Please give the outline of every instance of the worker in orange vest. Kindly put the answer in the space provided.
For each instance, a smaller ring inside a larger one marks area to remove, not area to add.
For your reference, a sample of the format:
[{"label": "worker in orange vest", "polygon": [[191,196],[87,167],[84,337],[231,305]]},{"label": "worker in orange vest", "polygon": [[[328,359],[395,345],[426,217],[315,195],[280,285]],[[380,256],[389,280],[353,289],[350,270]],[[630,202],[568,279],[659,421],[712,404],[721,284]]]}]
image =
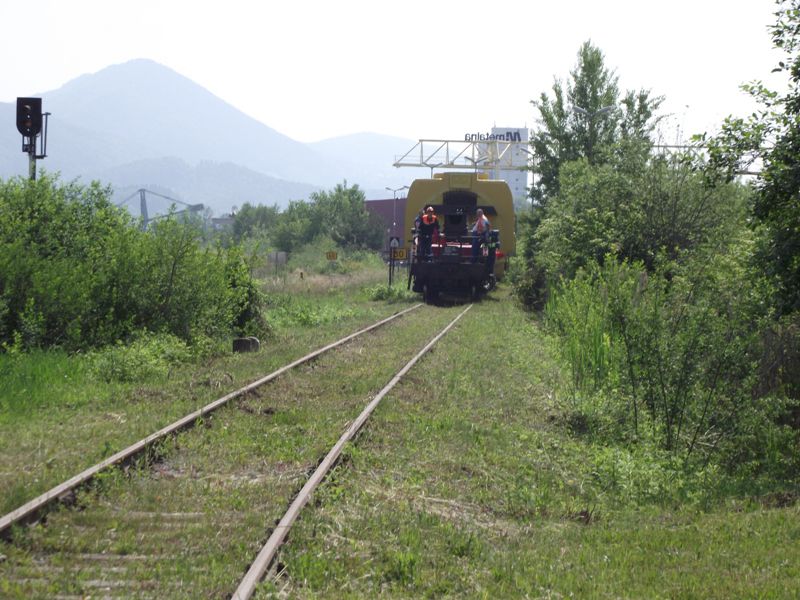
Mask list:
[{"label": "worker in orange vest", "polygon": [[420,255],[422,260],[429,261],[432,257],[432,252],[431,247],[434,234],[438,235],[439,231],[439,225],[437,216],[432,206],[428,206],[422,216],[419,235],[420,245]]}]

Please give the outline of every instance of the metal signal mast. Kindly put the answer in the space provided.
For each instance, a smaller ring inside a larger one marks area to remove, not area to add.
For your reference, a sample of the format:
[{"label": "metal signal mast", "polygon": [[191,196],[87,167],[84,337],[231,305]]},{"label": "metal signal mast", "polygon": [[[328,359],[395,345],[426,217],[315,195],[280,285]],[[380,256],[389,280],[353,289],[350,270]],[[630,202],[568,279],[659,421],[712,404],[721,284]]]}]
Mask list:
[{"label": "metal signal mast", "polygon": [[[42,99],[30,97],[17,97],[16,123],[17,129],[22,136],[22,151],[29,155],[29,179],[36,180],[36,160],[46,158],[47,130],[48,118],[51,113],[42,113]],[[36,151],[36,142],[39,138],[39,152]]]}]

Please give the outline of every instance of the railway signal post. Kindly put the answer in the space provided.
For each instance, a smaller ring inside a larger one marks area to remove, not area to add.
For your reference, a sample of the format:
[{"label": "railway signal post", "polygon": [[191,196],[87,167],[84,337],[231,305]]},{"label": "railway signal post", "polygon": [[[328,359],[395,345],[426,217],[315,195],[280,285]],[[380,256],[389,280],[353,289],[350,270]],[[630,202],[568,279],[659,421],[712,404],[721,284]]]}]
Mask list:
[{"label": "railway signal post", "polygon": [[[46,158],[47,123],[50,113],[42,113],[42,99],[30,97],[17,97],[16,123],[17,129],[22,136],[22,151],[29,155],[29,179],[36,180],[36,160]],[[39,141],[39,151],[37,154],[37,137]]]},{"label": "railway signal post", "polygon": [[388,284],[390,288],[393,282],[393,278],[395,266],[395,261],[397,257],[397,251],[399,248],[399,238],[392,236],[390,242],[390,249],[389,276],[389,280]]}]

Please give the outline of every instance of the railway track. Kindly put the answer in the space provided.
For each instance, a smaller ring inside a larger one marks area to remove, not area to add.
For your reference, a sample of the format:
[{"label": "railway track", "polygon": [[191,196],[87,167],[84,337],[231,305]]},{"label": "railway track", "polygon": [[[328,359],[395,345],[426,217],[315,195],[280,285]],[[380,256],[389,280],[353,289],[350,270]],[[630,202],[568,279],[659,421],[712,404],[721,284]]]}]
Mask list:
[{"label": "railway track", "polygon": [[[5,530],[39,513],[55,499],[67,497],[72,506],[51,510],[41,525],[14,529],[11,543],[0,546],[0,596],[78,598],[93,597],[222,597],[249,598],[271,563],[287,531],[314,490],[383,397],[463,314],[451,319],[453,310],[425,310],[412,321],[390,318],[310,354],[168,426],[2,518],[0,525]],[[124,470],[107,468],[127,461],[149,448],[152,460]],[[446,327],[421,350],[421,331],[438,331],[446,319]],[[203,423],[203,427],[187,430],[192,423]],[[382,327],[374,336],[360,335]],[[268,536],[267,544],[259,550],[259,542]]]}]

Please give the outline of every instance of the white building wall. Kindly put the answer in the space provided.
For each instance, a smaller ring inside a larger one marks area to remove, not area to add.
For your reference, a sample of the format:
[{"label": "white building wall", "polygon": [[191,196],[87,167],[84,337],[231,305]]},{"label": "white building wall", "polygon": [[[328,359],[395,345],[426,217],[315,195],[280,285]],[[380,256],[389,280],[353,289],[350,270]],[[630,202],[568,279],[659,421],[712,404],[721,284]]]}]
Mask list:
[{"label": "white building wall", "polygon": [[[493,169],[486,171],[487,175],[493,179],[503,179],[509,184],[515,203],[527,201],[528,194],[530,171],[520,169]],[[522,149],[528,149],[529,135],[529,128],[507,127],[492,127],[492,135],[499,137],[505,135],[505,139],[517,139],[516,133],[519,133],[520,143],[514,145],[510,163],[512,167],[524,167],[529,164],[530,155]]]}]

